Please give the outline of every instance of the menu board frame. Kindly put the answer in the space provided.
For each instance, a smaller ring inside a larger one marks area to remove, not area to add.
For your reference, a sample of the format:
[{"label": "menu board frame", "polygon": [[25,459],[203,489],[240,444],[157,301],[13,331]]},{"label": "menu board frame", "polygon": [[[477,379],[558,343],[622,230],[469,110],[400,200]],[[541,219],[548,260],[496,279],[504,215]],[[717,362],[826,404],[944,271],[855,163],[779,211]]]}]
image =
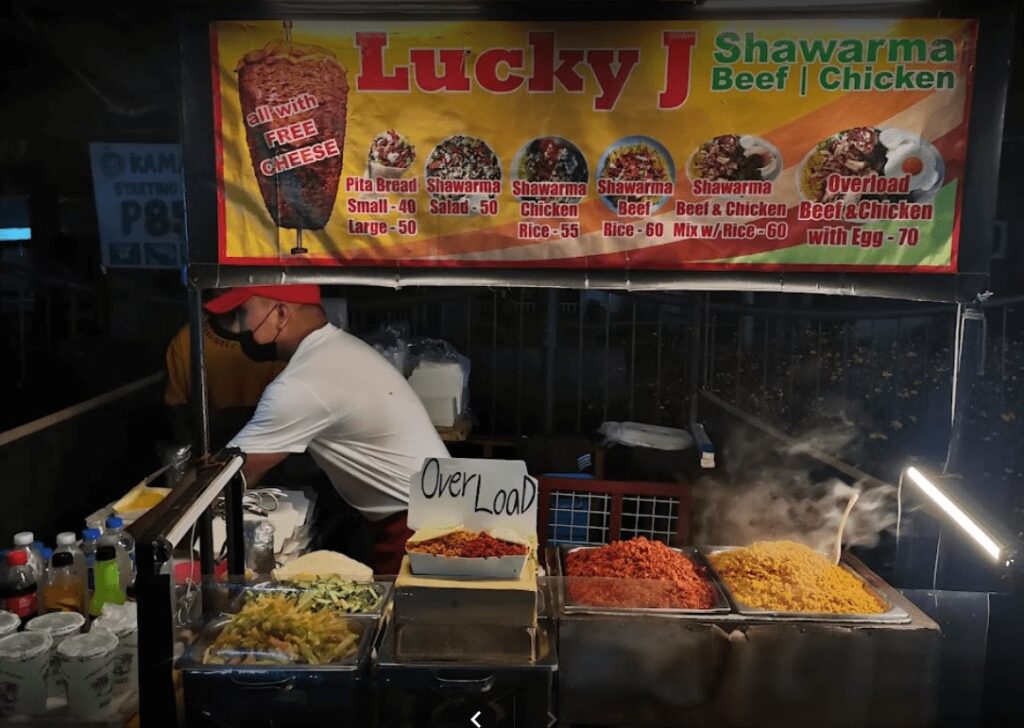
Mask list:
[{"label": "menu board frame", "polygon": [[[308,265],[235,265],[221,261],[218,251],[215,169],[216,161],[213,147],[209,33],[210,16],[197,12],[182,24],[183,127],[186,155],[189,243],[189,283],[196,288],[219,287],[246,282],[312,281],[327,284],[359,284],[396,287],[407,285],[475,285],[667,290],[752,290],[831,293],[845,295],[880,296],[919,300],[970,301],[986,290],[996,183],[992,170],[997,169],[1007,84],[1005,60],[1012,45],[1012,35],[1002,13],[979,16],[974,98],[970,111],[970,151],[965,165],[960,247],[956,272],[919,274],[846,271],[667,270],[464,268],[453,265],[428,269],[389,264],[331,267]],[[650,19],[709,18],[707,12],[695,17],[679,6],[646,13]],[[588,10],[588,20],[624,19],[629,13],[621,8],[611,10],[599,4]],[[295,12],[292,17],[366,18],[371,16]],[[263,14],[279,19],[287,9],[277,5]],[[378,10],[371,17],[386,24],[389,15]],[[494,20],[502,18],[501,4],[495,4]],[[550,14],[535,10],[535,16],[554,21]],[[467,19],[466,13],[453,12],[453,18]]]}]

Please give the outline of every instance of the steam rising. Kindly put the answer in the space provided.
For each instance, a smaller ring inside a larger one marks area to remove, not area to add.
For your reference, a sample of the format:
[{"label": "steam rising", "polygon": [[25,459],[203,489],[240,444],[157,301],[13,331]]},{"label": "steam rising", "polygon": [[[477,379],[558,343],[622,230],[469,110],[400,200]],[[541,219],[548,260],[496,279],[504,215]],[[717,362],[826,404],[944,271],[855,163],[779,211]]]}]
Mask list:
[{"label": "steam rising", "polygon": [[759,540],[791,539],[828,554],[832,553],[843,513],[855,492],[859,496],[847,522],[843,537],[844,545],[874,546],[884,531],[895,526],[897,519],[897,488],[876,482],[848,484],[836,478],[816,478],[813,473],[814,462],[801,455],[811,449],[838,455],[854,440],[856,429],[844,422],[803,437],[788,447],[755,431],[745,430],[736,433],[723,449],[730,467],[726,478],[707,478],[698,483],[695,490],[696,524],[695,542],[706,545],[746,545]]}]

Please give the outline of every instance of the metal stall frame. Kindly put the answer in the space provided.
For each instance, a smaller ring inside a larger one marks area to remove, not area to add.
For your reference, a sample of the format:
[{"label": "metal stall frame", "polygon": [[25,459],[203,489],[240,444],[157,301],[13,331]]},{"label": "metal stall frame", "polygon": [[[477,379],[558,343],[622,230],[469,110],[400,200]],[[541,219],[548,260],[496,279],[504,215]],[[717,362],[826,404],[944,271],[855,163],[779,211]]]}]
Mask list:
[{"label": "metal stall frame", "polygon": [[[145,514],[128,529],[136,541],[136,576],[135,593],[139,608],[139,717],[142,725],[176,725],[177,703],[172,675],[174,656],[174,595],[173,551],[187,539],[187,548],[191,551],[196,527],[209,520],[213,504],[224,493],[227,558],[229,578],[243,579],[245,567],[242,501],[244,483],[240,473],[246,458],[240,451],[232,450],[222,452],[220,458],[201,464],[159,504]],[[201,580],[213,576],[206,569],[205,557],[201,554]],[[208,613],[211,605],[203,601],[204,614]],[[212,565],[212,543],[208,543],[209,558]]]},{"label": "metal stall frame", "polygon": [[[343,5],[322,1],[221,4],[205,0],[179,4],[181,132],[184,165],[188,261],[182,279],[191,292],[189,314],[192,332],[200,332],[202,319],[200,291],[241,285],[306,283],[371,286],[394,289],[412,286],[530,287],[627,291],[733,291],[823,294],[972,304],[987,295],[995,200],[1013,28],[1008,2],[980,8],[965,0],[920,0],[897,4],[874,2],[830,3],[823,12],[798,2],[779,2],[753,11],[729,0],[539,3],[479,2],[351,2]],[[232,19],[491,20],[602,21],[791,18],[820,17],[968,17],[980,20],[969,131],[957,273],[925,274],[772,271],[484,269],[467,270],[396,267],[223,266],[219,260],[209,29],[211,21]],[[165,568],[170,555],[168,535],[185,535],[166,520],[175,502],[192,503],[188,515],[201,524],[203,572],[213,571],[206,511],[214,496],[209,493],[231,485],[229,513],[240,506],[242,487],[226,465],[215,478],[203,475],[135,528],[140,556],[140,603],[144,604],[141,663],[148,666],[139,697],[143,716],[160,724],[173,714],[173,693],[169,677],[156,668],[169,658],[171,618],[169,603],[170,578]],[[208,418],[202,336],[192,335],[193,402],[196,437],[194,453],[204,457],[209,451]],[[234,547],[241,551],[241,530],[228,537]],[[241,469],[241,461],[232,457],[230,468]],[[202,500],[208,505],[193,513]]]}]

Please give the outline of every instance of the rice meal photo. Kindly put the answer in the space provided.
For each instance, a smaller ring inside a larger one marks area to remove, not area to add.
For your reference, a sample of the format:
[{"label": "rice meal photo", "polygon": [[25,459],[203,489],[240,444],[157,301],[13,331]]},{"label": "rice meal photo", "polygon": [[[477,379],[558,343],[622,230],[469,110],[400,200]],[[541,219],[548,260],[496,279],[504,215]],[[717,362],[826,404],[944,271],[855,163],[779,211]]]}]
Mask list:
[{"label": "rice meal photo", "polygon": [[427,160],[425,170],[427,190],[432,196],[452,201],[471,199],[492,199],[499,193],[502,174],[500,161],[490,146],[484,140],[464,135],[454,135],[443,140],[434,147]]},{"label": "rice meal photo", "polygon": [[906,200],[913,202],[926,202],[934,197],[942,185],[945,169],[942,157],[934,145],[911,132],[894,128],[856,127],[836,133],[818,143],[809,153],[798,169],[797,183],[802,196],[808,200],[816,202],[831,202],[851,195],[840,188],[830,188],[830,177],[853,177],[874,178],[878,182],[868,187],[869,191],[858,193],[855,199]]},{"label": "rice meal photo", "polygon": [[651,138],[637,136],[619,140],[606,151],[599,164],[598,181],[598,192],[613,211],[617,211],[620,202],[633,203],[648,203],[651,207],[651,212],[666,201],[674,192],[675,167],[671,157],[663,145]]},{"label": "rice meal photo", "polygon": [[765,140],[751,135],[727,134],[712,138],[699,146],[692,155],[687,166],[688,175],[691,180],[762,181],[771,181],[777,177],[783,166],[781,154],[775,147]]},{"label": "rice meal photo", "polygon": [[[520,199],[530,201],[545,200],[553,202],[576,203],[585,194],[589,171],[585,157],[576,145],[562,137],[548,136],[533,139],[521,148],[513,161],[512,172],[514,184],[518,183],[526,194],[517,195]],[[561,190],[579,192],[584,194],[554,194]]]}]

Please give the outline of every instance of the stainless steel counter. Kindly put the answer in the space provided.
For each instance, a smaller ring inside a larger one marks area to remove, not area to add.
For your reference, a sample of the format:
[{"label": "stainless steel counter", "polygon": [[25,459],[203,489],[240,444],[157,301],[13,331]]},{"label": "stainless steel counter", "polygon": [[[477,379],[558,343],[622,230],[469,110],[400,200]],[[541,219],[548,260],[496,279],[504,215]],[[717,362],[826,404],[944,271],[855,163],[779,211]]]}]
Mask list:
[{"label": "stainless steel counter", "polygon": [[699,616],[566,613],[558,610],[560,719],[563,724],[619,726],[783,726],[790,728],[802,726],[883,726],[887,728],[929,725],[935,716],[939,627],[891,587],[884,586],[884,596],[909,616],[903,624],[867,624],[780,620],[736,614]]}]

